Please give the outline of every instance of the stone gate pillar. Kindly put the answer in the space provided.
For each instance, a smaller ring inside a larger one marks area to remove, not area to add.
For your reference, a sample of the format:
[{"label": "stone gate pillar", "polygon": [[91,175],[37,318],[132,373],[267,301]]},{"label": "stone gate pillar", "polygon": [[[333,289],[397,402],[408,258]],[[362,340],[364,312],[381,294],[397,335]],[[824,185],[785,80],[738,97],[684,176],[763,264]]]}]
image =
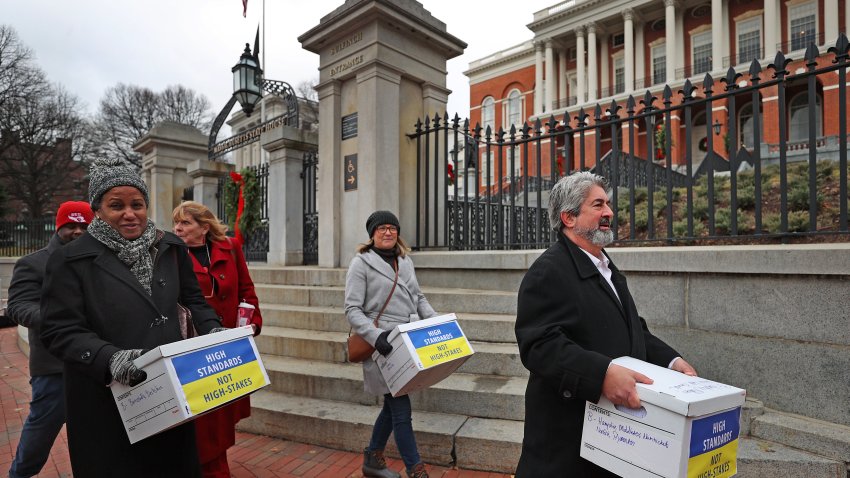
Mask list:
[{"label": "stone gate pillar", "polygon": [[219,161],[211,161],[205,158],[190,162],[187,166],[187,174],[192,179],[193,193],[193,200],[202,204],[211,210],[214,214],[218,214],[218,183],[220,178],[225,176],[235,167],[231,164]]},{"label": "stone gate pillar", "polygon": [[318,142],[316,133],[311,131],[284,125],[263,133],[261,137],[262,147],[268,152],[269,168],[268,188],[269,192],[269,217],[274,219],[269,221],[269,249],[267,259],[268,265],[303,265],[303,182],[301,175],[305,153],[316,150]]},{"label": "stone gate pillar", "polygon": [[321,19],[319,25],[299,37],[302,47],[320,55],[319,112],[319,266],[345,266],[353,256],[356,245],[367,240],[364,221],[375,209],[387,209],[399,214],[403,236],[413,237],[416,221],[416,143],[406,137],[418,119],[444,113],[449,92],[446,88],[446,61],[463,53],[466,44],[446,31],[446,25],[435,18],[416,0],[347,0],[343,5]]},{"label": "stone gate pillar", "polygon": [[142,168],[144,180],[148,186],[150,195],[149,218],[161,229],[172,230],[172,211],[181,200],[183,189],[193,184],[187,172],[188,163],[207,157],[207,138],[197,128],[169,121],[165,121],[156,125],[133,146],[134,150],[143,155]]}]

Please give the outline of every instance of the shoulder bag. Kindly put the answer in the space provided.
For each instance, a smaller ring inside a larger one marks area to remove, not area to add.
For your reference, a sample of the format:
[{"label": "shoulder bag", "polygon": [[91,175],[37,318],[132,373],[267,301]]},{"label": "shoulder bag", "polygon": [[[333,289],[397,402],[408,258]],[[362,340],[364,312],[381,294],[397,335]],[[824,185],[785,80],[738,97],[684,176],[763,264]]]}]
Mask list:
[{"label": "shoulder bag", "polygon": [[[350,329],[347,342],[348,348],[348,361],[354,363],[361,363],[372,356],[375,348],[366,341],[358,334],[352,334],[352,329]],[[395,276],[392,288],[378,315],[374,320],[374,324],[377,328],[379,318],[382,315],[388,304],[396,287],[398,279],[398,267],[397,260],[394,264]]]}]

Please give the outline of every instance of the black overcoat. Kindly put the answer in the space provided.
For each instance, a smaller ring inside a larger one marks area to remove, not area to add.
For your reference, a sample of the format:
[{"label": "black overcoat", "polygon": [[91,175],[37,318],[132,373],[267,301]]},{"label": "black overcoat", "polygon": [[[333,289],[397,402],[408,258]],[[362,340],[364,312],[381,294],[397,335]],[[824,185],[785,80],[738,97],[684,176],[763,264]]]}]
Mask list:
[{"label": "black overcoat", "polygon": [[679,354],[649,332],[645,322],[638,314],[624,277],[611,262],[612,279],[622,304],[591,260],[581,249],[560,233],[559,239],[536,260],[523,279],[519,290],[517,320],[515,329],[522,362],[530,372],[525,401],[525,425],[522,453],[516,474],[517,478],[558,478],[567,477],[586,478],[615,476],[579,457],[583,414],[586,401],[597,402],[600,398],[604,377],[611,359],[621,356],[630,356],[666,367]]},{"label": "black overcoat", "polygon": [[183,241],[171,233],[166,233],[156,244],[151,296],[147,293],[126,265],[110,250],[90,235],[86,234],[53,253],[48,261],[42,298],[42,339],[50,351],[64,362],[64,368],[68,445],[75,478],[118,476],[127,477],[183,477],[200,476],[193,426],[191,422],[130,445],[108,384],[111,380],[108,364],[111,356],[120,349],[149,349],[181,339],[176,306],[178,300],[191,310],[196,329],[203,335],[221,323],[203,298]]}]

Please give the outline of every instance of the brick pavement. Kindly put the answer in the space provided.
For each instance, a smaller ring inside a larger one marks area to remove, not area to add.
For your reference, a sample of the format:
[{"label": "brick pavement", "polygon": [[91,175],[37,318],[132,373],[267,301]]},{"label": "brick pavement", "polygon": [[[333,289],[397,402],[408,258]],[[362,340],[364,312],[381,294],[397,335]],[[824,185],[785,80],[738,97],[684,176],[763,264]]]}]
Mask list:
[{"label": "brick pavement", "polygon": [[[361,478],[362,454],[336,450],[263,436],[237,432],[236,443],[228,452],[232,476],[236,478],[260,477],[265,478],[310,477],[315,478]],[[3,419],[0,423],[0,476],[5,476],[16,449],[22,425],[28,413],[30,396],[28,361],[17,345],[17,332],[15,327],[0,329],[0,403]],[[64,427],[52,449],[50,458],[38,478],[65,478],[72,477]],[[429,475],[434,478],[509,478],[513,475],[429,466]],[[403,470],[403,464],[399,459],[389,459],[389,466],[395,470]]]}]

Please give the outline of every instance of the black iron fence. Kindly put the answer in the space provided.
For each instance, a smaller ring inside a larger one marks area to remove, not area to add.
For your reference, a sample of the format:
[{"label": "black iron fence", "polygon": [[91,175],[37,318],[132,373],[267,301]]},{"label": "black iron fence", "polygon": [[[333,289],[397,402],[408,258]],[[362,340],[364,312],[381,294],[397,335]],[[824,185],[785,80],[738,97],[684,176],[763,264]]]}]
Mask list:
[{"label": "black iron fence", "polygon": [[[676,94],[668,84],[657,98],[649,89],[640,100],[630,96],[622,104],[613,101],[607,107],[597,104],[590,115],[585,109],[496,131],[443,115],[418,121],[409,137],[417,143],[417,215],[414,248],[483,249],[536,248],[547,246],[554,237],[546,219],[549,186],[567,173],[591,168],[608,177],[612,185],[613,230],[620,244],[652,241],[693,243],[699,240],[747,241],[848,233],[847,102],[846,87],[849,43],[843,33],[829,52],[829,62],[818,68],[819,49],[812,43],[804,53],[804,69],[785,70],[792,60],[779,51],[764,71],[758,60],[751,61],[746,77],[731,67],[717,85],[709,73],[699,86],[687,80]],[[826,81],[833,85],[837,93],[832,109],[840,134],[827,142],[820,134]],[[789,162],[789,130],[803,127],[808,139],[801,142],[795,162]],[[695,125],[694,117],[725,108],[727,135],[720,136],[721,125],[707,120]],[[735,101],[750,102],[754,107],[746,128],[738,128],[739,112]],[[764,148],[748,149],[737,144],[763,145],[768,126],[779,142],[772,151],[763,153]],[[789,91],[805,93],[805,109],[788,101]],[[776,98],[776,112],[765,116],[762,98]],[[834,144],[834,154],[818,158],[826,144]],[[674,114],[679,124],[675,135],[671,129]],[[465,148],[462,159],[452,154]],[[678,160],[673,164],[674,146]]]},{"label": "black iron fence", "polygon": [[0,257],[19,257],[46,247],[51,237],[55,232],[55,218],[42,218],[17,221],[0,221]]}]

